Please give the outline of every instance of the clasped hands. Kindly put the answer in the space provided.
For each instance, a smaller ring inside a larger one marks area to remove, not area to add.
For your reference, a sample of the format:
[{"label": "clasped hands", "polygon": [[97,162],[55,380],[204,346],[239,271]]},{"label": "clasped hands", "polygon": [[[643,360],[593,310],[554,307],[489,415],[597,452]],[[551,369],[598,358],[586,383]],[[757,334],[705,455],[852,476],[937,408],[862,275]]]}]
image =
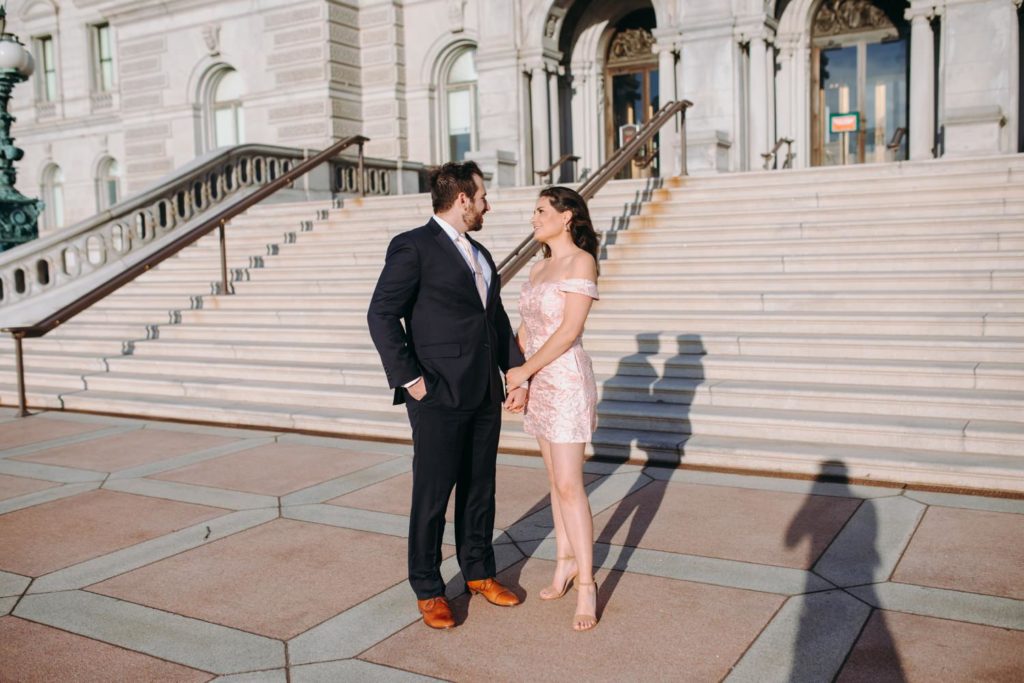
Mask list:
[{"label": "clasped hands", "polygon": [[529,380],[529,377],[521,365],[511,369],[507,372],[505,377],[507,386],[516,388],[508,390],[507,397],[503,405],[504,409],[512,413],[522,413],[526,407],[528,390],[521,385]]}]

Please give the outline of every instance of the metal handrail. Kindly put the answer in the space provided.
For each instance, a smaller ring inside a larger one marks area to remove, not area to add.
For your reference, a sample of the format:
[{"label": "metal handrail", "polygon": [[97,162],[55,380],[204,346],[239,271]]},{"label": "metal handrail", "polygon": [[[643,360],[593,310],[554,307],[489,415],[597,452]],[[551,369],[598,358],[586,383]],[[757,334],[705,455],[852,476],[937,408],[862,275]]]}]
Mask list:
[{"label": "metal handrail", "polygon": [[903,139],[907,134],[909,130],[905,127],[897,127],[890,141],[887,145],[887,150],[898,150],[902,144]]},{"label": "metal handrail", "polygon": [[[652,119],[642,126],[634,138],[618,150],[577,190],[584,199],[588,201],[610,180],[636,156],[658,132],[664,125],[679,115],[681,119],[680,131],[681,143],[681,174],[686,176],[686,149],[685,118],[686,110],[694,105],[691,101],[682,100],[665,104]],[[527,237],[512,250],[498,265],[501,286],[506,285],[539,250],[542,245],[531,236]]]},{"label": "metal handrail", "polygon": [[772,149],[767,153],[761,155],[764,160],[763,170],[771,170],[772,161],[777,158],[778,152],[784,143],[787,147],[787,153],[782,168],[786,169],[791,167],[792,160],[793,156],[792,151],[792,147],[793,139],[783,137],[778,139]]},{"label": "metal handrail", "polygon": [[97,286],[33,324],[6,327],[2,330],[11,334],[14,339],[18,382],[20,416],[27,416],[24,375],[22,342],[24,338],[41,337],[181,250],[218,228],[220,233],[221,291],[230,295],[227,279],[225,226],[227,222],[278,191],[289,186],[296,180],[353,145],[358,145],[358,157],[359,179],[363,178],[364,144],[370,140],[360,134],[343,139],[248,195],[222,209],[213,211],[211,216],[194,227],[188,229],[138,261],[118,272]]},{"label": "metal handrail", "polygon": [[535,175],[538,175],[538,180],[543,181],[544,177],[548,177],[548,182],[551,183],[553,172],[563,164],[569,161],[575,162],[579,160],[579,156],[567,153],[563,155],[553,164],[548,169],[541,171],[535,171]]}]

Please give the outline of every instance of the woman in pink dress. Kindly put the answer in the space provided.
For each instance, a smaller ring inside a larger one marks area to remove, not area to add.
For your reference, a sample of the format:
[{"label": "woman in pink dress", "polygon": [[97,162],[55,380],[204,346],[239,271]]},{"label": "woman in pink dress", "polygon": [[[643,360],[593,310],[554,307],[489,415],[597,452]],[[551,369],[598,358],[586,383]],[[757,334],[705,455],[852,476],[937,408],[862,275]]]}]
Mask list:
[{"label": "woman in pink dress", "polygon": [[572,628],[581,632],[596,627],[597,588],[593,575],[593,522],[583,478],[584,449],[596,426],[597,395],[591,360],[581,345],[581,335],[593,301],[597,299],[597,239],[585,201],[576,191],[562,187],[550,187],[540,192],[532,219],[534,236],[543,246],[544,259],[534,265],[521,293],[519,342],[527,359],[525,365],[509,370],[506,379],[510,387],[529,380],[529,398],[524,419],[524,430],[537,438],[548,471],[558,559],[551,585],[539,591],[542,600],[562,598],[575,578],[579,594]]}]

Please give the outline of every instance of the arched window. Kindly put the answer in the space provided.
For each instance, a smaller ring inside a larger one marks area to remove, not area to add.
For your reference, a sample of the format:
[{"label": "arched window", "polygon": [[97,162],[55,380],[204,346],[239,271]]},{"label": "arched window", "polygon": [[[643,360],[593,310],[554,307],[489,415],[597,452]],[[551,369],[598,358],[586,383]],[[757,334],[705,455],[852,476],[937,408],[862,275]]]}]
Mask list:
[{"label": "arched window", "polygon": [[96,187],[97,207],[98,211],[106,210],[118,202],[120,197],[120,188],[121,170],[117,160],[107,157],[99,164],[96,179]]},{"label": "arched window", "polygon": [[467,153],[478,145],[477,116],[477,73],[475,63],[475,50],[471,48],[462,51],[455,56],[445,73],[444,84],[444,112],[446,152],[449,161],[462,161]]},{"label": "arched window", "polygon": [[223,67],[212,72],[208,78],[202,92],[204,115],[206,126],[206,143],[208,149],[241,144],[245,140],[244,119],[242,97],[244,90],[242,79],[238,72],[228,67]]},{"label": "arched window", "polygon": [[45,205],[43,216],[45,227],[49,229],[59,229],[65,226],[64,211],[64,175],[60,167],[55,164],[51,164],[44,170],[42,194]]}]

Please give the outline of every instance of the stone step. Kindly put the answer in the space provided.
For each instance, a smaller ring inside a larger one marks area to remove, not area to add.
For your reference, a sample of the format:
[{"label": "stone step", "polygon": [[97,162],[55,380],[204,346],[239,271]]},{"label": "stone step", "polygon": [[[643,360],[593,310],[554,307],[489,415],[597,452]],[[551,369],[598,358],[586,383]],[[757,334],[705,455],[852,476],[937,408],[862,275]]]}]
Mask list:
[{"label": "stone step", "polygon": [[780,209],[822,209],[860,206],[872,208],[891,207],[904,207],[910,211],[919,206],[927,206],[937,201],[950,202],[994,202],[1024,199],[1024,188],[1017,182],[986,183],[984,178],[976,178],[961,185],[947,182],[932,188],[911,188],[899,183],[884,186],[864,184],[858,187],[845,187],[822,191],[805,188],[792,188],[784,193],[758,192],[715,192],[693,189],[658,192],[652,202],[660,214],[662,205],[678,202],[691,210],[701,212],[707,207],[729,206],[736,210],[759,209],[769,211]]},{"label": "stone step", "polygon": [[[1021,446],[1024,441],[1024,428],[1020,424],[991,421],[736,408],[696,405],[680,411],[680,406],[604,401],[592,451],[601,450],[603,432],[618,430],[655,436],[652,440],[680,444],[692,438],[745,439],[761,441],[798,441],[823,447],[843,446],[861,448],[868,452],[877,448],[930,451],[975,462],[993,456],[1015,457],[1024,468]],[[208,391],[195,383],[183,383],[181,393],[146,396],[94,389],[62,396],[67,409],[101,412],[117,412],[194,420],[199,413],[208,421],[318,431],[356,437],[409,438],[403,409],[390,406],[374,411],[328,403],[245,403],[244,398],[253,396],[241,391],[239,400],[226,400],[202,396]],[[517,418],[507,417],[503,444],[514,448]],[[290,399],[315,399],[318,393],[305,389],[305,394],[287,392]],[[519,444],[529,446],[529,438],[520,438]],[[637,443],[642,452],[643,437]]]},{"label": "stone step", "polygon": [[[601,272],[606,275],[643,274],[656,278],[663,274],[696,273],[724,273],[740,271],[756,273],[775,272],[819,272],[823,270],[839,271],[898,272],[940,270],[1024,270],[1024,251],[1008,251],[1004,252],[971,252],[963,254],[935,252],[906,254],[862,253],[845,255],[835,254],[812,256],[744,256],[722,257],[704,256],[698,257],[676,256],[652,257],[641,259],[614,258],[601,262]],[[356,272],[371,272],[373,267],[355,267]],[[278,270],[268,263],[267,271]]]},{"label": "stone step", "polygon": [[[703,207],[699,210],[687,206],[685,201],[659,204],[657,211],[645,212],[631,219],[631,225],[638,227],[685,224],[693,227],[726,221],[738,226],[758,225],[812,221],[817,223],[859,220],[900,220],[909,217],[909,210],[901,205],[888,207],[858,206],[797,209],[763,209],[754,208],[747,210],[734,209],[727,204]],[[969,202],[934,202],[913,208],[913,216],[920,218],[1003,216],[1020,216],[1024,211],[1024,199],[1011,199],[987,203]]]},{"label": "stone step", "polygon": [[[1021,217],[986,216],[965,218],[933,218],[921,220],[915,219],[879,222],[875,221],[824,222],[804,221],[743,226],[739,227],[727,222],[696,227],[684,222],[675,221],[666,216],[662,221],[639,228],[618,230],[604,234],[604,243],[611,244],[643,243],[661,241],[721,241],[725,240],[827,238],[936,236],[950,234],[998,234],[1004,232],[1019,232],[1021,228]],[[303,239],[312,239],[319,233],[314,232],[304,235]]]},{"label": "stone step", "polygon": [[[1015,421],[1024,421],[1024,414],[1018,409],[1024,399],[1024,390],[1012,391],[967,388],[891,386],[887,387],[815,382],[815,376],[791,377],[786,381],[765,382],[749,379],[695,379],[667,374],[655,379],[626,372],[622,367],[610,376],[600,359],[595,363],[601,400],[678,405],[682,408],[699,405],[778,408],[871,414]],[[303,399],[306,386],[319,398],[324,392],[385,394],[382,369],[371,363],[341,366],[294,360],[258,363],[250,361],[204,359],[201,365],[189,358],[142,358],[128,356],[108,359],[109,373],[87,375],[84,379],[91,389],[168,394],[192,389],[217,398],[237,398],[239,391],[261,396],[279,394],[283,403]],[[43,371],[47,378],[58,371],[42,367],[29,373],[29,381],[34,383],[36,374]],[[1016,366],[1018,380],[1023,366]],[[226,389],[229,383],[239,389]],[[349,396],[335,400],[349,401]],[[56,383],[46,378],[45,384]]]},{"label": "stone step", "polygon": [[[606,292],[627,292],[631,295],[646,292],[678,291],[683,292],[707,291],[712,292],[829,291],[850,292],[888,290],[910,292],[954,289],[961,291],[1019,291],[1024,289],[1024,271],[978,271],[936,271],[897,273],[860,272],[752,273],[678,275],[659,277],[601,275],[600,282],[603,297],[611,296]],[[281,295],[304,296],[312,294],[337,294],[360,295],[368,302],[375,285],[373,279],[344,277],[342,272],[329,279],[258,280],[235,283],[237,295]],[[219,281],[147,281],[136,282],[121,289],[109,298],[175,295],[185,297],[215,294],[219,288]],[[503,289],[503,300],[507,301],[516,296],[518,291],[515,281]],[[518,283],[525,281],[525,273],[521,272]]]},{"label": "stone step", "polygon": [[661,432],[775,440],[794,440],[870,448],[874,447],[936,450],[968,454],[985,453],[1020,457],[1024,451],[1024,424],[954,418],[941,418],[780,409],[699,405],[681,405],[607,401],[600,405],[600,426],[639,432]]},{"label": "stone step", "polygon": [[[885,195],[889,192],[898,192],[909,196],[932,195],[948,190],[989,189],[996,187],[1011,188],[1016,180],[1004,167],[1002,175],[994,176],[988,173],[966,172],[937,175],[915,175],[888,179],[880,190],[878,176],[849,178],[839,185],[834,182],[822,182],[820,177],[805,178],[802,182],[795,176],[791,176],[783,183],[768,183],[764,180],[748,176],[748,182],[743,184],[730,184],[714,183],[712,178],[698,177],[686,179],[679,187],[669,183],[655,191],[652,198],[656,201],[666,196],[677,196],[706,200],[716,199],[727,200],[732,198],[769,200],[781,198],[835,198],[844,196]],[[785,186],[785,192],[778,191]]]},{"label": "stone step", "polygon": [[[609,294],[593,307],[591,316],[610,315],[618,311],[660,313],[670,320],[679,312],[771,312],[828,313],[851,312],[874,313],[1024,313],[1024,293],[946,291],[910,293],[893,292],[771,293],[692,293],[676,295],[665,293]],[[276,321],[343,323],[353,321],[365,315],[368,303],[367,294],[306,294],[300,303],[289,308],[289,303],[297,300],[294,295],[252,295],[241,293],[233,296],[157,297],[150,299],[136,296],[111,299],[80,314],[76,321],[143,322],[212,321],[266,323]],[[517,309],[519,297],[506,295],[502,301],[507,308]]]},{"label": "stone step", "polygon": [[[752,239],[694,242],[683,239],[666,239],[662,236],[656,241],[617,243],[608,245],[608,249],[614,251],[614,258],[640,259],[660,256],[669,251],[691,258],[699,256],[712,256],[823,255],[865,253],[960,253],[1014,251],[1024,251],[1024,229],[1016,232],[975,234],[949,234],[938,236],[881,236],[778,239]],[[292,256],[292,250],[287,250],[282,256]]]}]

